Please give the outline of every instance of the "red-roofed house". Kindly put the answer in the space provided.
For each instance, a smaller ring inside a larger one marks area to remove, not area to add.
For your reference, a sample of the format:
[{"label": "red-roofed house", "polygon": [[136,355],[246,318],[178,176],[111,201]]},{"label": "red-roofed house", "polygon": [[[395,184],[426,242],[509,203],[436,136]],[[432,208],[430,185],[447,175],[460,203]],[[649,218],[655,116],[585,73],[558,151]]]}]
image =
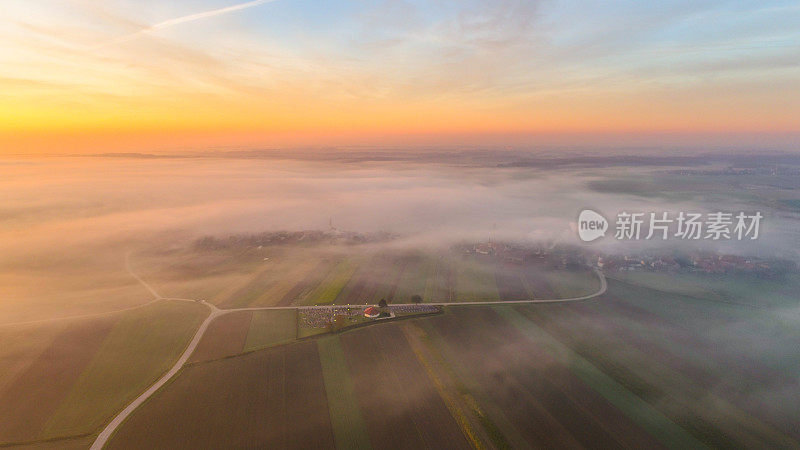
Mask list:
[{"label": "red-roofed house", "polygon": [[365,309],[363,313],[365,317],[370,318],[377,318],[380,314],[380,310],[374,306],[370,306],[366,308]]}]

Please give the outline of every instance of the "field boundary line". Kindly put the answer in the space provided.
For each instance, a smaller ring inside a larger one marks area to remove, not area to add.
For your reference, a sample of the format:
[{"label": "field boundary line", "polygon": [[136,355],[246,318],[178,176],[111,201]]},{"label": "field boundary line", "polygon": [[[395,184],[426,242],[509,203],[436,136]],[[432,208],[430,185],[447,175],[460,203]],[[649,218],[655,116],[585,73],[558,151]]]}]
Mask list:
[{"label": "field boundary line", "polygon": [[598,368],[590,361],[527,318],[513,312],[513,309],[502,308],[496,311],[526,337],[542,343],[543,347],[553,358],[566,367],[587,385],[630,418],[639,426],[669,448],[699,449],[708,447],[662,412]]},{"label": "field boundary line", "polygon": [[[358,305],[276,306],[221,309],[215,305],[202,300],[196,300],[170,297],[166,298],[161,296],[147,283],[139,276],[132,271],[129,262],[130,251],[126,256],[126,268],[128,272],[152,293],[156,297],[150,303],[161,300],[195,301],[203,304],[211,309],[211,313],[202,323],[178,361],[173,365],[171,369],[129,404],[109,422],[91,446],[89,450],[99,450],[103,448],[114,432],[134,411],[172,378],[184,367],[199,343],[211,322],[221,315],[243,311],[282,310],[291,309],[295,310],[321,308],[336,308],[362,306]],[[606,278],[599,269],[593,268],[601,283],[601,287],[595,293],[580,297],[556,299],[500,300],[496,301],[474,302],[451,302],[421,303],[428,306],[493,306],[515,304],[558,303],[588,300],[604,294],[607,289]],[[407,303],[405,304],[393,304],[390,306],[418,306],[418,304]]]},{"label": "field boundary line", "polygon": [[435,356],[426,354],[432,350],[424,348],[425,344],[421,341],[425,338],[419,335],[425,332],[419,328],[412,330],[411,326],[407,325],[401,327],[412,351],[420,363],[449,412],[467,440],[475,450],[484,450],[486,446],[478,435],[466,412],[462,408],[461,401],[448,389],[444,380],[442,379],[445,375],[440,376],[436,371],[433,364],[438,364],[435,360]]},{"label": "field boundary line", "polygon": [[176,363],[172,366],[170,370],[130,403],[108,423],[98,436],[90,448],[90,450],[98,450],[103,448],[111,436],[127,417],[180,371],[196,348],[208,327],[213,320],[224,313],[214,306],[203,301],[202,303],[210,307],[212,312],[209,315],[202,323],[194,335],[192,339]]},{"label": "field boundary line", "polygon": [[[346,359],[339,335],[330,335],[318,339],[316,343],[326,394],[329,418],[333,430],[334,440],[337,448],[350,448],[371,449],[372,447],[364,416],[356,394],[356,389]],[[335,413],[342,408],[350,414],[343,420],[341,415]]]}]

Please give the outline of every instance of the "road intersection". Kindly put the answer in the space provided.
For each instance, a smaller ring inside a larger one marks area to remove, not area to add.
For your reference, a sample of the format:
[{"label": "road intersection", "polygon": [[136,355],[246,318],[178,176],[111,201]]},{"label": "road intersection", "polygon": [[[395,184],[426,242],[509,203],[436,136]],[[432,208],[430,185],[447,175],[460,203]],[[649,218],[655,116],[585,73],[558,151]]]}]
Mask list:
[{"label": "road intersection", "polygon": [[[313,309],[355,307],[362,307],[367,305],[325,305],[303,306],[274,306],[222,309],[204,300],[169,297],[162,296],[149,284],[131,269],[128,255],[126,255],[126,270],[155,297],[147,303],[131,308],[114,312],[119,312],[141,307],[157,301],[175,301],[198,302],[210,308],[210,313],[202,323],[194,335],[187,347],[170,370],[130,403],[111,420],[101,432],[91,446],[91,450],[99,450],[103,448],[114,432],[135,410],[178,373],[191,356],[211,323],[217,318],[226,314],[243,311],[284,310]],[[445,307],[460,306],[494,306],[543,303],[562,303],[588,300],[600,296],[606,292],[607,284],[604,274],[598,269],[594,269],[600,281],[601,285],[597,291],[589,295],[571,298],[551,299],[505,300],[478,302],[443,302],[423,303],[424,305]],[[390,307],[418,306],[414,303],[391,304]],[[113,311],[100,314],[109,314]]]}]

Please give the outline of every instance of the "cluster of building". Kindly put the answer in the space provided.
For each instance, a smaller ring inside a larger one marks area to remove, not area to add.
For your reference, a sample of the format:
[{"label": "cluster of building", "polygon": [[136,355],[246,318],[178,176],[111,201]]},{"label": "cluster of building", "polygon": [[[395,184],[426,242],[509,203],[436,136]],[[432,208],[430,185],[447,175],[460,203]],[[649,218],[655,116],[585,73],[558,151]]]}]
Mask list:
[{"label": "cluster of building", "polygon": [[750,274],[770,278],[781,277],[797,271],[797,265],[792,261],[774,258],[770,259],[703,252],[688,254],[647,253],[639,254],[612,254],[594,253],[576,246],[530,246],[493,242],[472,244],[463,244],[457,248],[464,253],[485,256],[511,263],[537,264],[549,268],[565,268],[596,267],[608,272],[617,271],[677,271],[717,274]]},{"label": "cluster of building", "polygon": [[722,169],[683,169],[667,171],[666,173],[690,176],[705,175],[769,175],[774,176],[785,175],[789,175],[793,176],[800,175],[800,168],[784,166],[765,166],[761,167],[751,167],[745,168],[729,167]]},{"label": "cluster of building", "polygon": [[440,312],[441,308],[437,306],[420,304],[419,305],[387,306],[372,305],[360,306],[322,307],[308,307],[300,309],[298,317],[301,326],[306,328],[336,330],[364,323],[366,321],[393,318],[398,315],[429,314]]},{"label": "cluster of building", "polygon": [[299,311],[298,318],[300,325],[306,328],[328,328],[333,321],[334,317],[334,310],[330,308],[318,308],[311,307],[307,308],[304,308]]},{"label": "cluster of building", "polygon": [[594,264],[599,268],[605,271],[671,271],[675,272],[684,271],[713,274],[752,274],[765,277],[779,277],[796,270],[796,264],[791,261],[778,259],[766,259],[727,254],[723,255],[708,253],[700,253],[689,255],[597,255]]},{"label": "cluster of building", "polygon": [[[362,318],[371,319],[378,319],[395,317],[395,309],[401,307],[383,307],[372,305],[361,306],[351,305],[352,306],[330,307],[309,307],[301,309],[299,315],[300,325],[307,328],[330,328],[334,323],[338,322],[343,326],[347,326],[363,321]],[[417,305],[408,307],[414,309]]]}]

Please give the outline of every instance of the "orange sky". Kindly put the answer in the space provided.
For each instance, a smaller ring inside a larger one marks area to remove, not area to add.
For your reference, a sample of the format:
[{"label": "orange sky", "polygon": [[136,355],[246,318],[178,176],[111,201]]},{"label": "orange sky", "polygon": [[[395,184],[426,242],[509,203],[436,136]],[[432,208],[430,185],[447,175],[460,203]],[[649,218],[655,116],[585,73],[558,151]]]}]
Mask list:
[{"label": "orange sky", "polygon": [[[719,9],[665,12],[640,6],[616,15],[631,30],[600,26],[603,13],[527,4],[436,9],[423,2],[400,12],[341,6],[332,22],[302,9],[302,1],[204,1],[164,7],[153,1],[121,2],[113,8],[79,1],[44,4],[10,0],[7,20],[0,24],[0,151],[9,154],[179,150],[229,146],[463,145],[528,146],[546,143],[590,142],[593,135],[635,144],[649,136],[726,144],[744,137],[768,147],[792,145],[800,132],[800,74],[796,25],[797,8],[742,10],[753,23],[725,22],[736,12]],[[697,13],[718,18],[711,29],[696,20]],[[640,20],[648,20],[652,28],[636,28]]]}]

